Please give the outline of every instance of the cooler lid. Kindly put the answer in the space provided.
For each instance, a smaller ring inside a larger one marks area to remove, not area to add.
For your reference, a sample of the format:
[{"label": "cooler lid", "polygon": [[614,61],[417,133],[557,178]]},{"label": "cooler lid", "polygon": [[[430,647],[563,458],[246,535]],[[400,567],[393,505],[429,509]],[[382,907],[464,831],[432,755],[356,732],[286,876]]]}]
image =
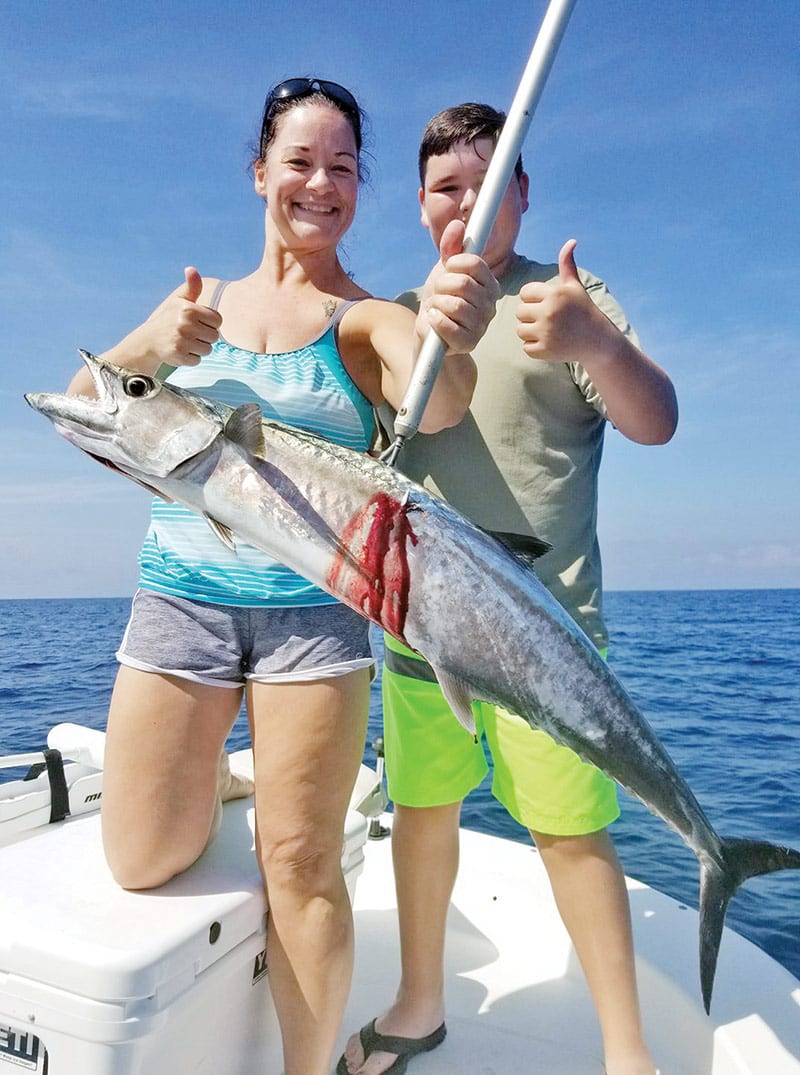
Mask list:
[{"label": "cooler lid", "polygon": [[112,879],[103,855],[99,814],[56,824],[21,842],[0,849],[0,970],[97,1000],[111,1001],[154,996],[158,988],[191,967],[196,976],[252,934],[263,930],[265,906],[262,884],[254,853],[254,812],[251,800],[238,800],[225,805],[221,830],[202,858],[183,874],[158,889],[142,892],[124,892]]}]

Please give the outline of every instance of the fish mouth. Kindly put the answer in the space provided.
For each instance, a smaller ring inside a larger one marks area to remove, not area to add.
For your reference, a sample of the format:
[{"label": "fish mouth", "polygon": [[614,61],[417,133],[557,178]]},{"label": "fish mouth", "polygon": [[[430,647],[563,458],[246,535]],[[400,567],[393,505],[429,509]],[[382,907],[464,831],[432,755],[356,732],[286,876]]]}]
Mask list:
[{"label": "fish mouth", "polygon": [[70,395],[63,393],[26,393],[24,398],[33,409],[43,414],[51,420],[59,433],[69,440],[74,440],[70,433],[79,431],[83,439],[105,439],[112,430],[114,417],[118,410],[118,405],[111,388],[103,376],[103,368],[115,369],[109,364],[105,364],[90,353],[81,349],[79,353],[91,376],[97,394],[97,398],[81,395]]},{"label": "fish mouth", "polygon": [[[105,364],[95,356],[89,352],[79,348],[79,353],[92,378],[97,394],[98,401],[105,410],[109,403],[113,404],[113,411],[117,409],[115,401],[107,383],[102,375],[104,367],[111,364]],[[115,370],[120,376],[123,371]]]}]

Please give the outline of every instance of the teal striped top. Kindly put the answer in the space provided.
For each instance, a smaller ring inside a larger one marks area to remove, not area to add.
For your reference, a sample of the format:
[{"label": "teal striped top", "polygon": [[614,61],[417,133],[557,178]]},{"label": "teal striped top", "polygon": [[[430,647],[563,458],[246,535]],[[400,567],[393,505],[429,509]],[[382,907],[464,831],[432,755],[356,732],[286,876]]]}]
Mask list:
[{"label": "teal striped top", "polygon": [[[181,366],[169,374],[166,381],[234,407],[253,402],[259,403],[265,416],[307,430],[360,452],[369,449],[375,421],[371,404],[350,379],[337,349],[336,326],[348,304],[343,304],[320,338],[294,351],[275,354],[256,354],[220,340],[196,367]],[[236,554],[223,545],[203,517],[177,504],[154,498],[149,530],[139,557],[141,588],[206,602],[244,606],[293,607],[335,603],[335,599],[294,572],[248,544],[238,541]]]}]

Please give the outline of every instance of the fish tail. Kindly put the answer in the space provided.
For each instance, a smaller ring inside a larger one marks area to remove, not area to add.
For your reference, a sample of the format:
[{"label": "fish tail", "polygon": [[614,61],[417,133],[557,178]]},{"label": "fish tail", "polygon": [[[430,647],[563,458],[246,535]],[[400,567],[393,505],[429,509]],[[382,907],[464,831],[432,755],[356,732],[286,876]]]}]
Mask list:
[{"label": "fish tail", "polygon": [[800,852],[793,849],[753,840],[730,838],[721,841],[721,852],[719,860],[705,860],[701,866],[700,907],[700,971],[702,996],[706,1012],[709,1012],[718,954],[728,903],[741,884],[750,877],[785,869],[800,869]]}]

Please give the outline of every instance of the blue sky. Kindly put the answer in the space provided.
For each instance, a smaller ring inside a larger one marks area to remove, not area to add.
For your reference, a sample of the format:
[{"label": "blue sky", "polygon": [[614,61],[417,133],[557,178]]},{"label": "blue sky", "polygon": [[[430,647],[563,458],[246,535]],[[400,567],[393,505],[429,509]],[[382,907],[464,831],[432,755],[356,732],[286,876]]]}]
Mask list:
[{"label": "blue sky", "polygon": [[[508,109],[545,10],[545,2],[452,3],[270,2],[116,3],[4,0],[0,42],[0,289],[5,359],[0,387],[0,597],[123,595],[135,586],[135,558],[147,521],[148,497],[134,485],[106,472],[66,444],[21,399],[25,391],[62,389],[77,366],[77,346],[100,352],[137,323],[180,281],[186,263],[223,278],[248,273],[260,258],[261,214],[246,169],[265,91],[276,80],[310,72],[350,86],[371,117],[372,174],[345,252],[357,280],[377,294],[390,296],[424,278],[434,253],[417,217],[416,147],[424,123],[436,110],[462,100],[483,100]],[[632,0],[578,0],[524,148],[533,194],[518,248],[539,260],[551,261],[566,238],[578,238],[577,261],[604,278],[638,329],[644,348],[672,374],[682,410],[678,434],[666,448],[641,448],[609,430],[602,482],[600,528],[608,589],[800,586],[800,481],[798,477],[800,382],[800,5],[774,0],[681,0],[666,5]]]}]

